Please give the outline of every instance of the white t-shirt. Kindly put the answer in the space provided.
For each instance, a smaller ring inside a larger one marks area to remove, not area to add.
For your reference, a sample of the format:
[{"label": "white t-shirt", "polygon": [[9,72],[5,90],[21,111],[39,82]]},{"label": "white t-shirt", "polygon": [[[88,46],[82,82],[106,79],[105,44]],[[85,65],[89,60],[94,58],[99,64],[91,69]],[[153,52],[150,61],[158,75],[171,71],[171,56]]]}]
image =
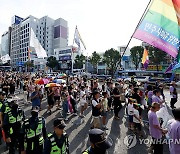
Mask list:
[{"label": "white t-shirt", "polygon": [[[136,115],[136,117],[140,118],[139,117],[139,111],[135,109],[134,110],[134,115]],[[136,123],[140,123],[138,119],[136,119],[133,115],[133,122]]]},{"label": "white t-shirt", "polygon": [[98,104],[97,101],[93,100],[92,101],[92,104],[95,108]]},{"label": "white t-shirt", "polygon": [[104,101],[102,102],[104,107],[104,111],[107,111],[108,107],[108,102],[107,98],[104,98]]},{"label": "white t-shirt", "polygon": [[80,94],[80,100],[81,100],[85,101],[86,99],[87,98],[83,95],[86,95],[85,91],[81,91]]},{"label": "white t-shirt", "polygon": [[134,111],[133,104],[130,104],[129,102],[128,107],[128,115],[134,115]]}]

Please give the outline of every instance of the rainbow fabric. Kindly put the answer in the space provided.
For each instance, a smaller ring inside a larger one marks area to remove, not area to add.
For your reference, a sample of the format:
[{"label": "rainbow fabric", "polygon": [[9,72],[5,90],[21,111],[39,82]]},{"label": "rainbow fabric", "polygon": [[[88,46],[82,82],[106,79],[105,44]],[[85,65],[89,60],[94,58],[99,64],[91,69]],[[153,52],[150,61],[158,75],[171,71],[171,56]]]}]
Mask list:
[{"label": "rainbow fabric", "polygon": [[148,52],[145,48],[144,51],[142,59],[142,63],[145,69],[147,69],[149,63],[149,59]]},{"label": "rainbow fabric", "polygon": [[160,49],[171,55],[172,57],[176,57],[178,54],[178,52],[180,45],[180,0],[153,0],[153,1],[147,13],[136,31],[133,37],[137,38],[150,44],[151,45]]}]

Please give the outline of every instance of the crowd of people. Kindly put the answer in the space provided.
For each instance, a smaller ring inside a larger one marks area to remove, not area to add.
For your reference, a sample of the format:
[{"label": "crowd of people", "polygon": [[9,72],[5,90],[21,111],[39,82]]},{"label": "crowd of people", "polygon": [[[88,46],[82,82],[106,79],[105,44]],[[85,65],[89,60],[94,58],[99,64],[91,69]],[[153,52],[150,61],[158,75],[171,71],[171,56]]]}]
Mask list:
[{"label": "crowd of people", "polygon": [[[93,121],[89,133],[89,135],[91,146],[82,153],[85,154],[89,154],[105,153],[107,149],[113,145],[106,136],[107,125],[108,121],[108,113],[112,113],[117,121],[121,119],[119,115],[120,110],[125,109],[128,117],[128,129],[137,135],[138,137],[143,138],[142,124],[144,115],[148,117],[149,125],[149,131],[151,136],[154,141],[150,148],[154,154],[159,154],[163,153],[163,145],[160,141],[154,144],[158,139],[163,139],[163,135],[168,134],[169,137],[173,139],[178,138],[180,141],[180,125],[179,121],[180,109],[175,107],[175,104],[178,100],[178,93],[174,82],[171,83],[170,92],[171,101],[169,102],[173,112],[175,119],[170,125],[169,129],[162,128],[162,124],[157,116],[156,112],[165,106],[165,96],[163,92],[164,86],[159,80],[153,86],[146,83],[136,82],[132,76],[131,82],[126,83],[122,80],[115,82],[110,78],[100,83],[99,79],[94,79],[88,80],[84,77],[79,76],[77,77],[63,77],[64,82],[57,84],[52,84],[55,80],[52,76],[50,79],[47,75],[38,73],[36,74],[29,74],[13,72],[0,72],[0,82],[1,86],[0,99],[0,129],[1,138],[4,138],[5,142],[10,154],[15,154],[15,148],[18,148],[20,154],[42,153],[47,154],[64,154],[69,153],[69,149],[71,145],[68,140],[68,136],[64,130],[66,126],[65,122],[69,120],[67,115],[72,114],[78,116],[82,119],[86,117],[85,113],[87,108],[91,106]],[[51,115],[54,106],[59,111],[59,115],[54,121],[54,133],[47,133],[45,118],[39,116],[39,112],[44,109],[42,106],[43,101],[47,102],[47,114]],[[14,100],[15,92],[23,95],[23,104],[32,106],[31,113],[31,117],[27,118],[22,108],[20,108],[18,101]],[[180,153],[180,145],[176,145],[172,143],[170,145],[170,151],[172,154],[176,154]],[[35,80],[44,78],[49,80],[49,83],[44,83],[38,84]]]}]

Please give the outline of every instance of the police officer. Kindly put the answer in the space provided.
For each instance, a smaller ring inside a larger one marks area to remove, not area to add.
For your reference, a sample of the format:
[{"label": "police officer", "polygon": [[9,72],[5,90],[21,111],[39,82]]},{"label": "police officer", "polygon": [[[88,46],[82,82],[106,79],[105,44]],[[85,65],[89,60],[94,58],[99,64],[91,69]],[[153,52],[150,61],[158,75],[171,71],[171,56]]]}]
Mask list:
[{"label": "police officer", "polygon": [[3,118],[3,113],[1,111],[2,107],[4,103],[6,93],[4,92],[0,92],[0,144],[2,144],[1,140],[2,136],[2,132]]},{"label": "police officer", "polygon": [[63,120],[62,118],[59,118],[54,121],[54,133],[52,134],[48,134],[48,138],[46,139],[45,144],[44,154],[69,154],[69,148],[68,137],[66,133],[64,131],[64,127],[65,129],[66,125]]},{"label": "police officer", "polygon": [[109,149],[112,145],[112,140],[109,139],[111,138],[106,138],[106,136],[105,132],[99,129],[95,128],[96,129],[91,129],[89,132],[89,137],[91,145],[88,149],[83,152],[82,154],[105,154],[108,148]]},{"label": "police officer", "polygon": [[24,121],[21,133],[21,154],[33,154],[37,153],[38,154],[42,154],[43,152],[43,147],[44,139],[46,139],[46,132],[45,119],[42,117],[38,117],[39,107],[36,107],[32,109],[31,113],[31,117],[28,119],[27,119]]},{"label": "police officer", "polygon": [[[24,114],[23,110],[19,108],[17,103],[16,101],[12,101],[9,103],[9,107],[12,109],[6,113],[8,114],[5,114],[4,119],[4,125],[3,127],[5,132],[6,140],[7,144],[8,142],[9,148],[9,154],[14,154],[15,152],[15,146],[17,145],[19,147],[20,133],[22,123],[25,117]],[[21,148],[17,148],[19,149]],[[20,151],[19,152],[20,154]]]}]

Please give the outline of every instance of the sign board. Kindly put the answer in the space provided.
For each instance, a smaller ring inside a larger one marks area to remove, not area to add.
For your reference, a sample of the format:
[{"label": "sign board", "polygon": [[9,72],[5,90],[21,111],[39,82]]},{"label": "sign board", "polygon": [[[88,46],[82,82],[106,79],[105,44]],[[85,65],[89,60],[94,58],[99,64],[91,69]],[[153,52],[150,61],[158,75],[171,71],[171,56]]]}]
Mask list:
[{"label": "sign board", "polygon": [[19,63],[17,60],[16,65],[16,66],[20,66],[18,67],[24,66],[24,62],[19,61]]},{"label": "sign board", "polygon": [[12,17],[12,24],[16,24],[16,25],[20,24],[20,22],[24,19],[20,17],[15,15],[15,16]]},{"label": "sign board", "polygon": [[67,55],[65,56],[59,56],[59,61],[71,60],[71,55]]}]

